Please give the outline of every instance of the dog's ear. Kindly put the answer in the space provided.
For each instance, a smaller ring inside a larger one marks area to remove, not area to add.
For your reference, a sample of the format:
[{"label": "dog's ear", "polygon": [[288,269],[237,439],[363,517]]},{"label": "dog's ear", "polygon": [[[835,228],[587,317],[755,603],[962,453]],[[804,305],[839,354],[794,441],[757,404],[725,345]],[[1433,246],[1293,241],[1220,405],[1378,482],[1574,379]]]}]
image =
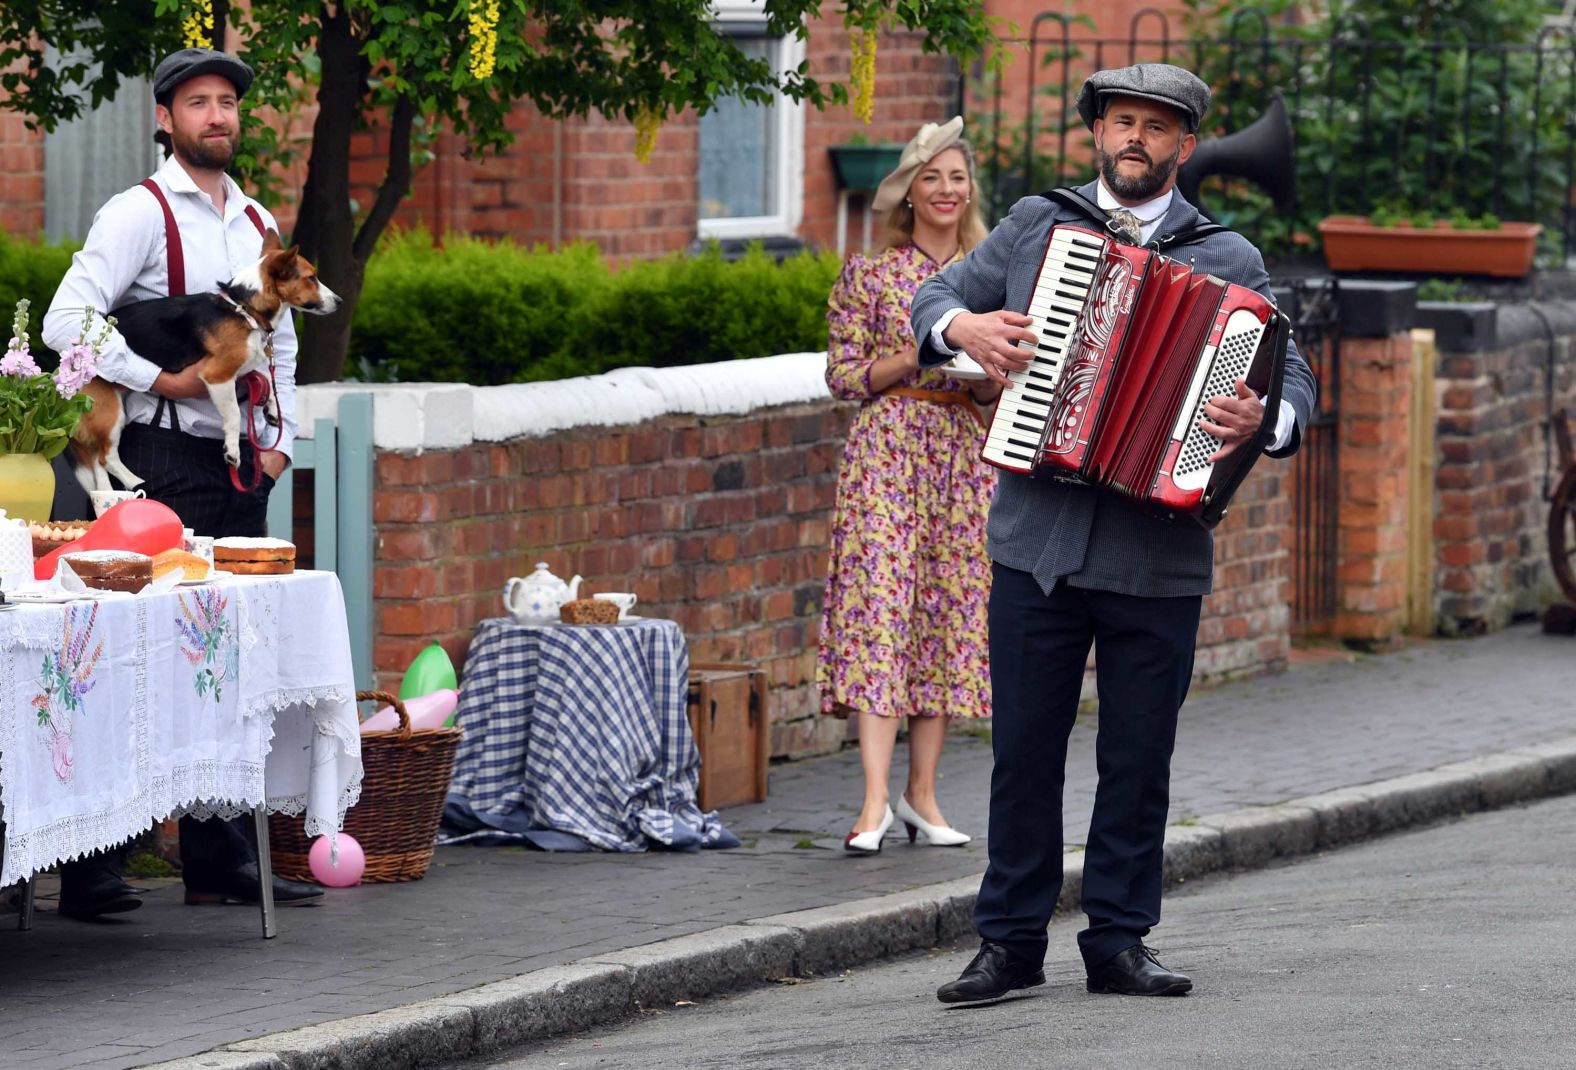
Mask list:
[{"label": "dog's ear", "polygon": [[265,254],[278,251],[283,248],[281,239],[276,230],[272,228],[268,228],[264,236],[262,251]]}]

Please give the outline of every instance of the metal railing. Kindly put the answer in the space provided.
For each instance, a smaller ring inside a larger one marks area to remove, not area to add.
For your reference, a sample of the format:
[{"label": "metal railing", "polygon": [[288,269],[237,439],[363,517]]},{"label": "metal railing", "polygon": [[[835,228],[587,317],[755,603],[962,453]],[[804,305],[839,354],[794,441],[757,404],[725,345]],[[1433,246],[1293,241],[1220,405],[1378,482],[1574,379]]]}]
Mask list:
[{"label": "metal railing", "polygon": [[1263,246],[1290,249],[1313,233],[1318,218],[1335,213],[1367,214],[1378,205],[1397,202],[1418,210],[1532,220],[1545,224],[1544,258],[1569,256],[1576,227],[1576,38],[1565,25],[1547,25],[1528,43],[1467,41],[1459,27],[1443,22],[1427,40],[1370,39],[1361,24],[1336,20],[1314,26],[1275,25],[1256,7],[1237,8],[1217,36],[1180,38],[1167,15],[1152,7],[1134,15],[1127,38],[1076,38],[1078,19],[1050,11],[1035,17],[1026,36],[1006,43],[1015,54],[1003,77],[973,82],[969,94],[985,192],[998,215],[1020,196],[1092,178],[1092,140],[1076,114],[1074,103],[1083,79],[1098,69],[1148,61],[1174,62],[1197,72],[1214,87],[1214,106],[1199,137],[1227,135],[1252,123],[1277,93],[1285,97],[1295,133],[1298,200],[1289,213],[1267,212],[1267,201],[1230,182],[1209,185],[1213,213]]}]

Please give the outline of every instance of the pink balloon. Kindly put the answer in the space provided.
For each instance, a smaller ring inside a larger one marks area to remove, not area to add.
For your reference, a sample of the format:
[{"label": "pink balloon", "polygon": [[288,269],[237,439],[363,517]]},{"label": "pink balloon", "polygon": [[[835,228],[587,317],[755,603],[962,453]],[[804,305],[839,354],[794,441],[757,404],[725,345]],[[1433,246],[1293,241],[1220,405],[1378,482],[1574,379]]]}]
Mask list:
[{"label": "pink balloon", "polygon": [[[442,727],[457,705],[458,693],[455,689],[443,689],[421,697],[405,700],[406,709],[411,721],[412,730],[426,730]],[[392,706],[385,706],[361,724],[361,733],[397,730],[399,725],[398,716]]]},{"label": "pink balloon", "polygon": [[316,881],[327,887],[339,888],[350,887],[360,883],[365,869],[365,855],[359,843],[348,834],[341,832],[338,836],[338,860],[337,867],[331,860],[331,842],[329,837],[320,837],[312,845],[309,852],[309,870]]}]

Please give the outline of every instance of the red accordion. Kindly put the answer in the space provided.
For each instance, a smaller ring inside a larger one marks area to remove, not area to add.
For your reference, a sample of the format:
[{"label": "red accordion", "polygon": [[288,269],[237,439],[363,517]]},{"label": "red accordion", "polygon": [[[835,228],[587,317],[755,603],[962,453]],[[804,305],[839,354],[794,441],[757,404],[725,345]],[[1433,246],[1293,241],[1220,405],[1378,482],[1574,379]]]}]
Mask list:
[{"label": "red accordion", "polygon": [[[1119,243],[1098,232],[1074,226],[1054,226],[1027,313],[1040,342],[1019,344],[1034,355],[1028,368],[1012,374],[993,417],[982,456],[990,464],[1021,473],[1042,472],[1111,489],[1169,517],[1212,528],[1223,516],[1230,498],[1271,439],[1277,415],[1290,323],[1262,294],[1193,270],[1156,252]],[[1221,443],[1199,427],[1205,401],[1218,395],[1234,396],[1238,378],[1265,398],[1265,420],[1258,433],[1216,464],[1208,460]]]}]

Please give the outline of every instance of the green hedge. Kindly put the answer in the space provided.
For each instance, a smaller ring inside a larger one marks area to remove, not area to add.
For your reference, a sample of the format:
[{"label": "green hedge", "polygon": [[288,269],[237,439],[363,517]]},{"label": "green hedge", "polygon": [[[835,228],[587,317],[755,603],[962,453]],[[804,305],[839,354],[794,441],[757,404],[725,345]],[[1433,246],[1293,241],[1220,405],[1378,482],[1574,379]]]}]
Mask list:
[{"label": "green hedge", "polygon": [[[670,366],[820,349],[826,345],[826,298],[841,266],[835,254],[801,255],[779,263],[756,248],[732,263],[713,250],[694,257],[678,255],[610,270],[592,245],[574,245],[557,252],[464,238],[452,238],[440,248],[426,232],[411,231],[389,235],[369,262],[363,292],[354,316],[346,375],[409,381],[466,382],[479,385],[573,377],[625,366]],[[0,234],[0,308],[5,324],[18,297],[32,299],[35,346],[39,321],[70,261],[73,247],[43,245]]]},{"label": "green hedge", "polygon": [[418,231],[392,236],[372,259],[353,325],[349,368],[372,368],[379,377],[488,384],[563,378],[625,366],[671,366],[818,349],[826,346],[825,301],[840,267],[835,255],[801,255],[779,263],[757,249],[730,263],[714,250],[692,257],[677,255],[609,270],[592,245],[577,245],[555,252],[471,239],[452,239],[439,249],[427,234]]},{"label": "green hedge", "polygon": [[68,268],[76,246],[65,244],[54,245],[23,240],[0,231],[0,326],[4,330],[0,338],[0,352],[8,339],[17,301],[23,298],[30,299],[30,329],[33,353],[42,357],[52,353],[39,339],[39,331],[44,313],[48,309],[60,281]]}]

